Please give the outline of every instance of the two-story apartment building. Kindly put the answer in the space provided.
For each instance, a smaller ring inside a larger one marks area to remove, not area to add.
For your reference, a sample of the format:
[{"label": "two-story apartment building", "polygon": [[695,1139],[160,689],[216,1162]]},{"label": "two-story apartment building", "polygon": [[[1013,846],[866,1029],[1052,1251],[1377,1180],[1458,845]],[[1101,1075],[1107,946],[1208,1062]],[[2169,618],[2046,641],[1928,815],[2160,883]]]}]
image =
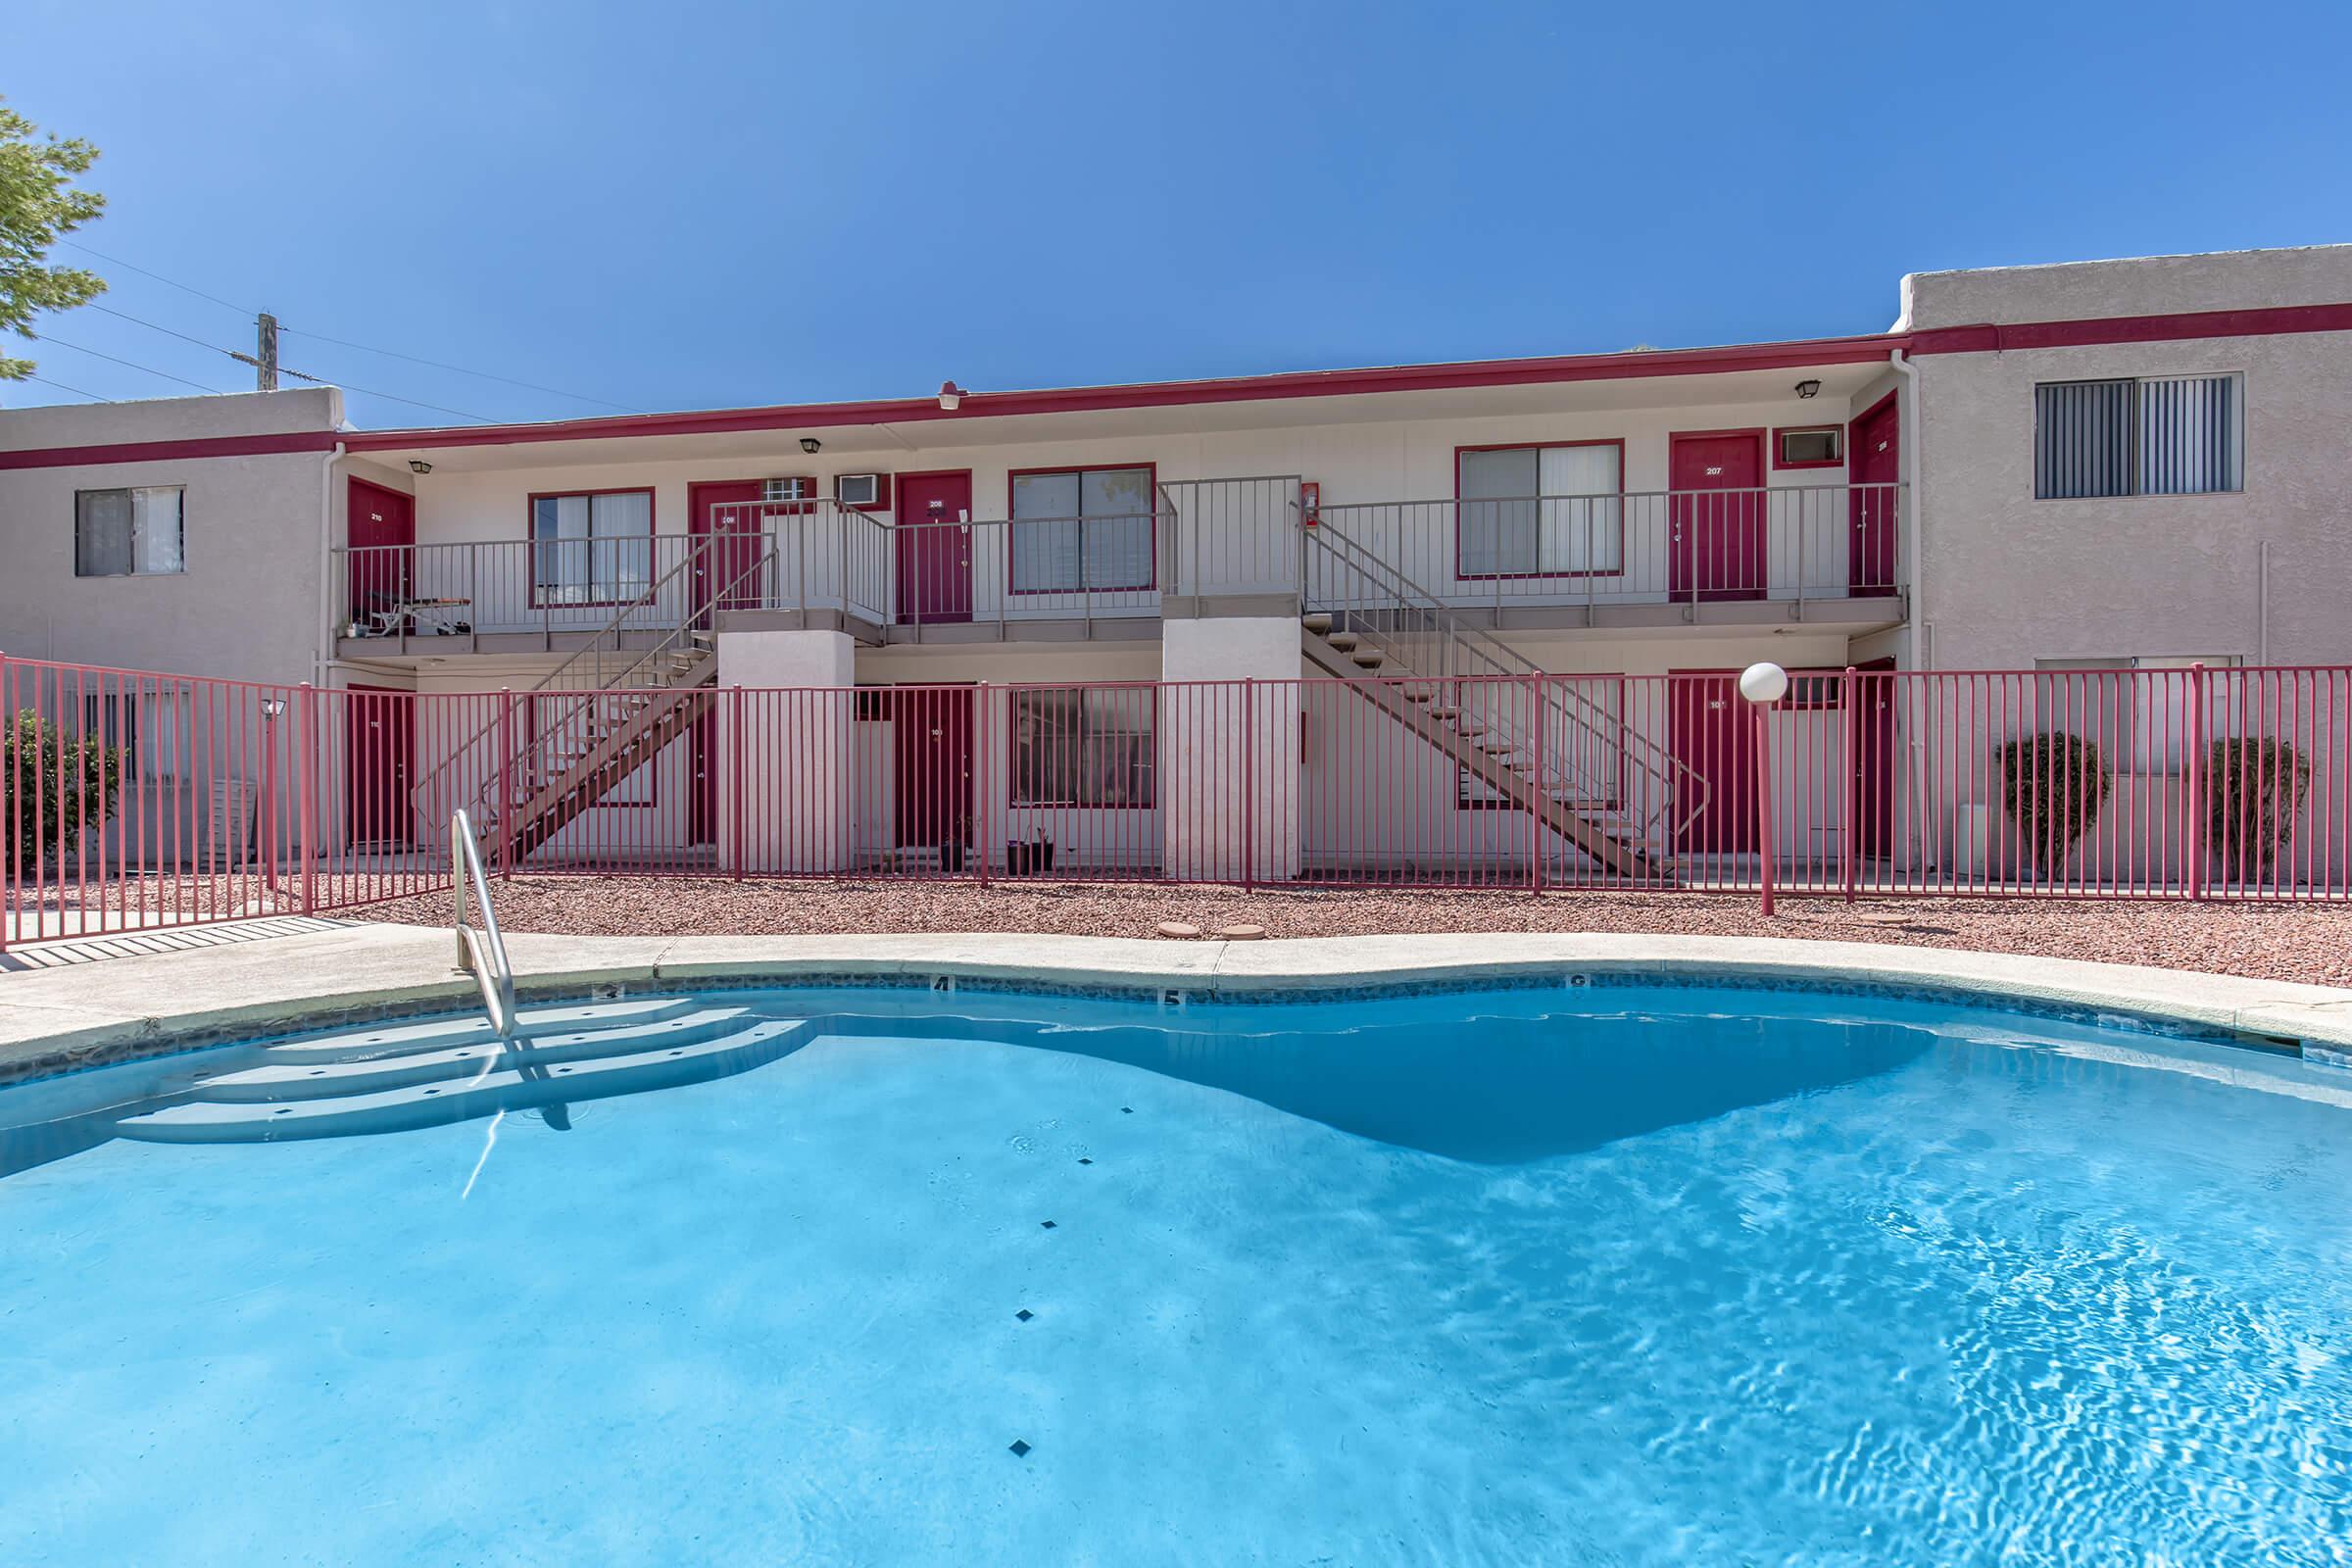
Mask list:
[{"label": "two-story apartment building", "polygon": [[[351,740],[349,834],[410,835],[462,804],[500,820],[507,853],[555,861],[576,841],[802,872],[957,855],[976,815],[1017,838],[1023,810],[1055,809],[1066,864],[1199,873],[1173,825],[1212,777],[1248,776],[1252,868],[1276,876],[1433,841],[1390,808],[1338,819],[1298,804],[1338,798],[1395,731],[1443,777],[1405,815],[1528,808],[1559,856],[1629,865],[1753,848],[1733,819],[1754,754],[1724,742],[1729,683],[1642,706],[1601,677],[1735,671],[1760,659],[1810,671],[2352,661],[2352,548],[2335,456],[2352,412],[2352,246],[1910,275],[1889,331],[1834,339],[1028,391],[942,388],[922,397],[450,428],[351,430],[331,390],[0,414],[0,653],[412,694],[513,691],[523,705],[498,733],[375,720]],[[862,698],[742,736],[764,767],[882,780],[878,787],[794,793],[720,761],[713,693],[732,688],[867,688]],[[1829,697],[1774,716],[1850,755],[1868,801],[1914,787],[1929,737],[1832,721]],[[1270,682],[1262,702],[1175,740],[1169,682]],[[1952,813],[1931,839],[1878,852],[1954,854]],[[740,795],[765,790],[760,827],[746,836]]]}]

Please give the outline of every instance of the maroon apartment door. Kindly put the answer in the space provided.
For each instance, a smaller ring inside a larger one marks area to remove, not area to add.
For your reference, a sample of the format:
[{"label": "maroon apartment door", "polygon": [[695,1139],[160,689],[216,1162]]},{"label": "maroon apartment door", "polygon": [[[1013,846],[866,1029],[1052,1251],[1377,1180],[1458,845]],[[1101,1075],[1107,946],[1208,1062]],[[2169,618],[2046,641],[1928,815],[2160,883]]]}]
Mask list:
[{"label": "maroon apartment door", "polygon": [[1753,852],[1756,847],[1756,737],[1751,707],[1739,695],[1737,672],[1671,672],[1670,677],[1670,747],[1672,757],[1705,787],[1704,805],[1695,812],[1679,799],[1674,813],[1682,822],[1676,845],[1678,854],[1707,856]]},{"label": "maroon apartment door", "polygon": [[969,688],[910,687],[889,693],[895,751],[895,826],[899,846],[923,847],[964,843],[963,827],[972,815],[973,699]]},{"label": "maroon apartment door", "polygon": [[968,470],[898,475],[895,519],[897,619],[902,623],[968,622],[972,618],[971,528],[972,478]]},{"label": "maroon apartment door", "polygon": [[761,481],[691,483],[688,491],[689,532],[695,539],[696,558],[692,569],[694,607],[698,611],[752,607],[760,603],[761,586],[755,571],[760,558],[762,535],[769,511],[759,506],[763,492]]},{"label": "maroon apartment door", "polygon": [[1677,432],[1670,437],[1670,491],[1671,589],[1677,600],[1720,601],[1763,598],[1766,590],[1766,522],[1763,494],[1763,431]]},{"label": "maroon apartment door", "polygon": [[1899,480],[1899,401],[1892,393],[1853,421],[1848,437],[1850,482],[1855,486],[1848,506],[1852,527],[1849,542],[1849,591],[1855,595],[1890,593],[1894,575],[1898,515],[1893,485]]},{"label": "maroon apartment door", "polygon": [[351,550],[349,617],[355,620],[407,599],[415,543],[415,503],[413,497],[355,477],[348,482],[346,535]]},{"label": "maroon apartment door", "polygon": [[415,813],[411,797],[415,731],[415,694],[386,688],[353,685],[344,700],[347,706],[346,831],[349,842],[361,844],[415,846]]}]

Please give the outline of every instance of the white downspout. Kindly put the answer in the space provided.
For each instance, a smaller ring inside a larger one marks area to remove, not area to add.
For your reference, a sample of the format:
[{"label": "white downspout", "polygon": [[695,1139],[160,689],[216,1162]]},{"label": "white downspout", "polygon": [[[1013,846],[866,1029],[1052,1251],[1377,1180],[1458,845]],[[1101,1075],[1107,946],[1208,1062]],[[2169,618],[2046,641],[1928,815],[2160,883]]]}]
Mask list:
[{"label": "white downspout", "polygon": [[1921,670],[1934,668],[1932,628],[1924,617],[1921,559],[1924,533],[1921,523],[1923,487],[1920,478],[1923,433],[1918,416],[1917,371],[1901,348],[1889,352],[1889,367],[1901,379],[1898,387],[1901,438],[1898,454],[1898,478],[1904,482],[1909,505],[1900,510],[1909,526],[1910,614],[1913,626],[1911,665]]},{"label": "white downspout", "polygon": [[335,638],[330,600],[332,589],[332,519],[333,478],[337,466],[346,454],[346,444],[339,439],[325,456],[320,478],[320,522],[318,556],[320,589],[317,614],[314,682],[323,689],[328,683],[328,669],[332,660]]}]

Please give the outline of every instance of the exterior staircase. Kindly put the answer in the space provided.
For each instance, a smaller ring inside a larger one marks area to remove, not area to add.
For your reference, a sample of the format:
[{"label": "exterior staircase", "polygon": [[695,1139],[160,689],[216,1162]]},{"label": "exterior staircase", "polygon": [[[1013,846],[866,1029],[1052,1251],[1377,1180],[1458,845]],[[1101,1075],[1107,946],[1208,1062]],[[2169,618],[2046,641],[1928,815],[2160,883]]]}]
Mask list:
[{"label": "exterior staircase", "polygon": [[[722,534],[705,535],[671,569],[617,611],[589,641],[521,696],[555,711],[504,755],[499,722],[486,724],[415,787],[413,798],[428,821],[464,808],[477,827],[485,860],[512,865],[540,848],[693,729],[716,700],[716,609],[757,602],[777,558],[778,536],[761,532],[746,565],[742,539]],[[651,648],[633,649],[625,641],[644,606],[683,596],[698,605]]]},{"label": "exterior staircase", "polygon": [[[1676,880],[1668,859],[1678,828],[1704,808],[1706,781],[1597,702],[1574,679],[1544,680],[1542,667],[1466,621],[1443,601],[1362,547],[1326,525],[1305,529],[1302,654],[1310,666],[1348,682],[1363,699],[1455,762],[1489,791],[1534,816],[1564,842],[1625,881],[1661,886]],[[1603,788],[1590,760],[1607,758],[1614,775]]]}]

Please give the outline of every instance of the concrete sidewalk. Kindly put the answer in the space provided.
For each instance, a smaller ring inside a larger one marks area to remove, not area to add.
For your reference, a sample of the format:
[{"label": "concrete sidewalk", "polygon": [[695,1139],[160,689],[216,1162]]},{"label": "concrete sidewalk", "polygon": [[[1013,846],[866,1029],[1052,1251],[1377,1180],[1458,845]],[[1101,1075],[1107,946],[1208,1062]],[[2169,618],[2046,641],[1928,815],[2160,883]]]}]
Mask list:
[{"label": "concrete sidewalk", "polygon": [[[696,979],[760,979],[783,983],[815,976],[944,976],[1206,997],[1264,991],[1510,979],[1547,972],[1710,977],[1842,988],[1925,988],[1996,1004],[2020,1003],[2168,1020],[2352,1052],[2352,991],[2134,966],[1868,944],[1660,935],[1389,936],[1225,943],[999,934],[639,938],[516,934],[506,939],[522,995],[579,994],[601,987],[690,986]],[[476,1004],[474,982],[456,968],[453,934],[416,926],[356,924],[349,927],[0,976],[0,1082],[289,1028]]]}]

